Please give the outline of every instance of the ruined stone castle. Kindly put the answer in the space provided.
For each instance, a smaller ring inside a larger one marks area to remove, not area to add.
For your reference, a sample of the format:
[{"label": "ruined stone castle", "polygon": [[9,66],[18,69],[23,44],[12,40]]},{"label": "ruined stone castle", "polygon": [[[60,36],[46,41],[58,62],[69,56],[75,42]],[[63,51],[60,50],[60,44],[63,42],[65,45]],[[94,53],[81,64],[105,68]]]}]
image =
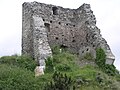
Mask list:
[{"label": "ruined stone castle", "polygon": [[103,39],[100,33],[100,29],[96,26],[96,20],[95,16],[92,11],[89,4],[84,4],[78,8],[76,9],[63,8],[63,7],[53,5],[40,3],[36,2],[24,2],[22,8],[22,53],[25,54],[32,56],[36,61],[39,61],[39,65],[42,66],[46,65],[45,64],[45,60],[47,57],[52,55],[51,47],[55,45],[58,45],[62,47],[66,48],[70,51],[78,54],[81,56],[85,55],[87,53],[91,53],[95,58],[96,53],[96,49],[100,47],[103,48],[106,54],[106,64],[113,64],[115,58],[111,51],[109,46],[104,38]]}]

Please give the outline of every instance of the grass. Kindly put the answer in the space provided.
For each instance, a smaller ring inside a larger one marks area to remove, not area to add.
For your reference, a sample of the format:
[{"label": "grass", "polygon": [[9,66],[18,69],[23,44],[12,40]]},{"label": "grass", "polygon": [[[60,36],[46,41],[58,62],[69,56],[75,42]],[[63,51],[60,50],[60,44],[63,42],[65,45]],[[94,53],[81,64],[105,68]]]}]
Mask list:
[{"label": "grass", "polygon": [[[120,90],[119,85],[120,87],[120,75],[114,76],[109,76],[103,72],[97,66],[93,66],[87,65],[81,68],[80,68],[78,64],[76,64],[76,60],[78,59],[77,55],[72,54],[66,51],[58,52],[59,48],[57,48],[55,52],[54,50],[53,58],[51,58],[53,65],[55,69],[53,72],[46,72],[44,73],[46,74],[39,77],[35,77],[34,75],[34,71],[36,64],[34,60],[27,56],[5,56],[0,58],[0,90],[43,90],[44,86],[46,82],[50,82],[52,80],[52,76],[54,72],[55,70],[64,74],[66,73],[66,75],[71,77],[75,82],[76,87],[79,87],[75,89],[78,90]],[[100,83],[97,79],[99,73],[100,73],[99,78],[103,79],[102,80]]]}]

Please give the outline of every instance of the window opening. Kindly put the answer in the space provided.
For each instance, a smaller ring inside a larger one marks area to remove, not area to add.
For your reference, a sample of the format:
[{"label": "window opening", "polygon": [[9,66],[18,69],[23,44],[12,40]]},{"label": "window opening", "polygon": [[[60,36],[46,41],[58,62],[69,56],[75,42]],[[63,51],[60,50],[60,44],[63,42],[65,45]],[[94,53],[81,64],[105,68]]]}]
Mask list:
[{"label": "window opening", "polygon": [[58,40],[58,37],[56,37],[56,40]]},{"label": "window opening", "polygon": [[58,15],[58,8],[56,7],[52,7],[53,13],[53,15]]},{"label": "window opening", "polygon": [[45,21],[45,19],[42,20]]},{"label": "window opening", "polygon": [[90,50],[88,49],[88,47],[86,51]]},{"label": "window opening", "polygon": [[61,23],[62,22],[59,22],[59,26]]},{"label": "window opening", "polygon": [[52,21],[49,22],[52,23]]}]

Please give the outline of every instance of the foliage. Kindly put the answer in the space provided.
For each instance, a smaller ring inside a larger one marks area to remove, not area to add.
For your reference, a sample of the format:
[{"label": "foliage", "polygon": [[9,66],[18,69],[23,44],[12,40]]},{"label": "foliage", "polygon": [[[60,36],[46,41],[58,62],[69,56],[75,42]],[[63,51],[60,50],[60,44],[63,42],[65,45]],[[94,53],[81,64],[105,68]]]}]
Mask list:
[{"label": "foliage", "polygon": [[113,65],[106,64],[105,67],[104,71],[105,69],[105,73],[106,73],[111,76],[113,76],[119,73],[117,72],[119,71],[117,71],[115,66]]},{"label": "foliage", "polygon": [[[100,50],[98,55],[96,59],[96,64],[99,64],[98,66],[94,66],[88,65],[85,66],[80,68],[79,65],[80,64],[76,64],[78,59],[77,55],[72,54],[62,49],[61,53],[60,50],[59,52],[60,48],[56,48],[58,49],[58,52],[54,53],[52,58],[50,57],[46,60],[46,64],[45,75],[43,75],[39,77],[35,77],[33,71],[36,65],[35,61],[33,61],[30,57],[24,56],[16,56],[18,55],[10,56],[5,56],[0,58],[0,90],[43,90],[43,88],[46,90],[89,90],[120,90],[120,89],[117,88],[120,86],[120,77],[117,73],[116,75],[117,72],[114,66],[112,65],[105,65],[105,60],[105,56],[103,52]],[[70,77],[70,83],[68,83],[69,79]],[[53,71],[59,71],[57,72],[53,73],[55,72]],[[44,84],[45,86],[47,88],[44,88]],[[111,76],[111,75],[115,75],[116,76]],[[104,61],[102,63],[100,62],[103,61]],[[88,54],[87,58],[89,56]],[[101,64],[98,63],[99,62],[101,63]],[[57,73],[60,72],[62,73]],[[101,53],[102,52],[102,56]],[[65,86],[66,84],[66,88]],[[74,89],[73,88],[74,85]]]},{"label": "foliage", "polygon": [[39,83],[37,79],[37,78],[34,77],[34,73],[25,69],[14,66],[10,66],[3,64],[1,64],[0,67],[0,90],[39,90],[43,87],[40,87],[43,85]]},{"label": "foliage", "polygon": [[36,66],[36,62],[28,56],[22,55],[24,56],[19,56],[15,55],[13,56],[4,56],[0,58],[0,63],[3,64],[14,65],[18,67],[25,68],[28,70],[34,71],[34,70]]},{"label": "foliage", "polygon": [[86,56],[85,54],[84,59],[91,60],[93,60],[94,59],[92,55],[90,54],[92,53],[86,53]]},{"label": "foliage", "polygon": [[75,90],[75,87],[73,85],[73,79],[72,81],[71,77],[69,77],[65,74],[64,76],[63,74],[59,72],[60,73],[56,72],[53,74],[53,80],[49,83],[46,84],[44,90],[70,90],[72,86],[73,86],[73,90]]},{"label": "foliage", "polygon": [[71,71],[71,69],[70,65],[66,64],[60,64],[56,66],[56,70],[59,71]]},{"label": "foliage", "polygon": [[116,80],[120,82],[120,74],[117,74],[115,78],[116,78]]},{"label": "foliage", "polygon": [[[77,57],[77,56],[74,55],[65,50],[63,50],[65,49],[60,47],[60,46],[54,46],[53,48],[52,46],[53,56],[51,59],[53,61],[54,69],[58,71],[72,71],[72,69],[76,68],[75,61]],[[73,67],[75,68],[70,68]],[[60,50],[61,48],[61,52]]]},{"label": "foliage", "polygon": [[47,57],[49,58],[45,61],[46,65],[45,72],[54,72],[54,71],[53,58],[51,57]]},{"label": "foliage", "polygon": [[52,52],[55,56],[55,54],[59,54],[60,52],[60,46],[56,45],[54,46],[52,46],[51,50],[52,48]]},{"label": "foliage", "polygon": [[103,49],[102,48],[98,48],[96,51],[96,63],[99,67],[103,68],[105,65],[106,59],[106,55]]},{"label": "foliage", "polygon": [[106,55],[103,49],[102,48],[98,48],[96,51],[96,63],[102,70],[103,71],[107,74],[111,76],[113,76],[117,74],[118,74],[118,72],[115,67],[114,65],[105,64],[106,60]]}]

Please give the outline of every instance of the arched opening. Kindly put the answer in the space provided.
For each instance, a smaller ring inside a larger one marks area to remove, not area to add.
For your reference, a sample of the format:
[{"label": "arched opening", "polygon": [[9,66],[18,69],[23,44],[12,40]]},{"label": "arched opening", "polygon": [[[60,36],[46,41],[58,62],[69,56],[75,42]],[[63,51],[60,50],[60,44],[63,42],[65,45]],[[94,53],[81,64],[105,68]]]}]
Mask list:
[{"label": "arched opening", "polygon": [[58,8],[56,7],[52,7],[53,13],[53,15],[58,15]]}]

